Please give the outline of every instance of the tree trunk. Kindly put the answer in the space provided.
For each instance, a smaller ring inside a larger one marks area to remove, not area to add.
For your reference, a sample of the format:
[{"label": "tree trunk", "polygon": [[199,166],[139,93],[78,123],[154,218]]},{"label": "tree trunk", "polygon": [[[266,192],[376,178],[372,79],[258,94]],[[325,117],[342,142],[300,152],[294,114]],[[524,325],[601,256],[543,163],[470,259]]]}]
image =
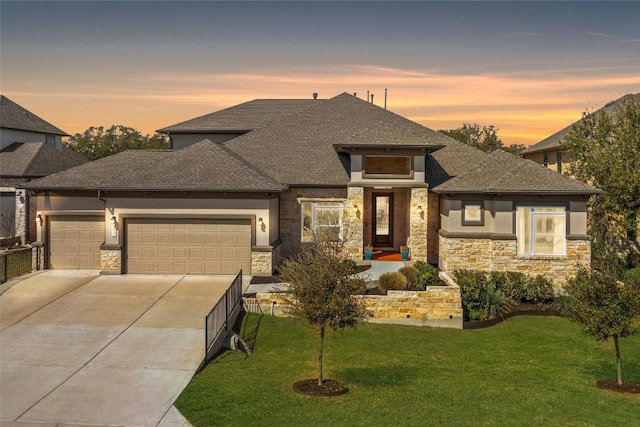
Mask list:
[{"label": "tree trunk", "polygon": [[320,326],[320,332],[318,360],[318,385],[321,386],[323,385],[323,348],[325,329],[325,325]]},{"label": "tree trunk", "polygon": [[613,337],[614,339],[616,355],[617,382],[618,386],[623,386],[622,371],[621,360],[619,344],[618,335],[614,335]]}]

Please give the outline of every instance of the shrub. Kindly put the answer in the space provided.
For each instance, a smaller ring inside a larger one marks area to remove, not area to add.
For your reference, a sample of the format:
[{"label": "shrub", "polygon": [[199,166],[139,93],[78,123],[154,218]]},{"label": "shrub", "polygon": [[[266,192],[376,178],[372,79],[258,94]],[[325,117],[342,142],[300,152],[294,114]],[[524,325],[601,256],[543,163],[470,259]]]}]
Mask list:
[{"label": "shrub", "polygon": [[634,285],[638,287],[640,287],[640,267],[634,267],[634,268],[627,270],[624,275],[623,282],[629,285]]},{"label": "shrub", "polygon": [[388,272],[381,275],[378,280],[380,288],[385,291],[390,290],[401,290],[406,289],[407,281],[406,277],[402,274],[398,272]]},{"label": "shrub", "polygon": [[400,273],[406,278],[407,282],[407,288],[412,288],[415,284],[417,274],[417,270],[413,267],[409,266],[406,266],[401,268],[397,271]]},{"label": "shrub", "polygon": [[416,261],[413,266],[417,272],[415,282],[416,289],[421,290],[425,290],[427,286],[431,285],[435,283],[437,279],[436,274],[437,273],[436,268],[426,262],[422,261]]},{"label": "shrub", "polygon": [[541,306],[551,304],[554,299],[554,294],[552,282],[548,279],[541,275],[539,275],[528,279],[526,283],[525,298],[525,302],[541,305]]},{"label": "shrub", "polygon": [[357,265],[356,261],[351,259],[343,259],[341,262],[342,265],[347,271],[351,271],[355,272]]},{"label": "shrub", "polygon": [[513,304],[513,300],[505,295],[503,291],[499,289],[492,283],[487,285],[482,294],[482,304],[488,318],[503,317],[503,314],[507,313]]},{"label": "shrub", "polygon": [[455,270],[453,274],[455,282],[459,285],[461,291],[462,305],[464,317],[468,320],[477,320],[477,312],[482,311],[487,312],[481,306],[481,297],[486,285],[487,280],[485,275],[483,272],[476,270]]},{"label": "shrub", "polygon": [[515,304],[520,303],[525,301],[527,282],[528,278],[524,273],[518,272],[506,272],[503,274],[504,282],[502,286],[502,289],[506,297],[510,298]]}]

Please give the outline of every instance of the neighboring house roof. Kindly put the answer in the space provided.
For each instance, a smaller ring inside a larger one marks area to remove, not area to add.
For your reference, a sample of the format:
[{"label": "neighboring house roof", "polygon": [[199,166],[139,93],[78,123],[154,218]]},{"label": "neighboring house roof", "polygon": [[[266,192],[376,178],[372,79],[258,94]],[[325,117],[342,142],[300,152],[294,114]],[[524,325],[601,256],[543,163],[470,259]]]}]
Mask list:
[{"label": "neighboring house roof", "polygon": [[437,193],[446,193],[503,194],[507,193],[560,194],[598,194],[604,192],[569,177],[550,170],[543,166],[530,160],[524,159],[501,150],[497,150],[485,155],[484,159],[465,172],[435,187],[433,191]]},{"label": "neighboring house roof", "polygon": [[130,150],[92,162],[88,164],[31,182],[23,187],[34,189],[119,190],[182,191],[261,191],[278,192],[286,188],[238,157],[223,146],[208,140],[204,140],[179,151],[161,150]]},{"label": "neighboring house roof", "polygon": [[320,104],[324,100],[310,99],[257,99],[179,123],[157,130],[160,133],[199,133],[215,131],[220,132],[246,132],[259,129],[273,122],[297,113],[307,108]]},{"label": "neighboring house roof", "polygon": [[0,95],[1,112],[0,119],[0,127],[4,128],[49,134],[64,136],[69,136],[67,133],[27,110],[3,95]]},{"label": "neighboring house roof", "polygon": [[455,141],[444,135],[429,129],[405,118],[346,93],[337,96],[263,128],[228,141],[225,146],[270,175],[277,181],[291,185],[302,186],[306,185],[319,186],[346,185],[350,180],[349,159],[347,155],[336,155],[334,146],[365,143],[369,146],[411,146],[420,145],[426,149],[431,150]]},{"label": "neighboring house roof", "polygon": [[[571,131],[576,124],[582,122],[582,119],[581,119],[537,143],[527,148],[520,154],[525,155],[559,148],[563,140]],[[608,103],[603,107],[592,114],[611,114],[613,113],[630,101],[640,102],[640,93],[636,94],[628,94],[614,101]]]},{"label": "neighboring house roof", "polygon": [[40,142],[16,142],[6,147],[0,151],[0,165],[1,163],[0,175],[4,177],[28,177],[33,178],[46,176],[52,174],[81,165],[89,161],[79,154],[67,148],[60,150],[54,148],[47,144]]}]

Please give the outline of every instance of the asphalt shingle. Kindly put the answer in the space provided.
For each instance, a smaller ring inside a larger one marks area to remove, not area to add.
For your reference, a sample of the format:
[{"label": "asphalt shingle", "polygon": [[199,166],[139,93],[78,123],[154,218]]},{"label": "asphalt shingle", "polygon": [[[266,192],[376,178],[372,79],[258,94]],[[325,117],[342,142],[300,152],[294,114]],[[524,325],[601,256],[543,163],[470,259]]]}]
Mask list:
[{"label": "asphalt shingle", "polygon": [[25,143],[14,143],[3,149],[0,153],[0,175],[7,177],[41,177],[56,173],[88,162],[87,159],[69,149],[58,150],[42,142],[27,142]]},{"label": "asphalt shingle", "polygon": [[68,134],[60,129],[27,110],[1,94],[0,99],[1,108],[0,123],[0,127],[4,128],[28,131],[63,136],[68,136]]}]

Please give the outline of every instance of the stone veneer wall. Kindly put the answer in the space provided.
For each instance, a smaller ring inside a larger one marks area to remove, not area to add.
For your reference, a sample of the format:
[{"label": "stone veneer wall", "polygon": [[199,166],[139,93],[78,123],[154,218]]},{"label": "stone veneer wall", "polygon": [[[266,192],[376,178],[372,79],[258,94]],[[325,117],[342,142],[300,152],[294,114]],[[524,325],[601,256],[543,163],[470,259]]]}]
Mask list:
[{"label": "stone veneer wall", "polygon": [[[363,256],[364,222],[364,187],[347,187],[347,198],[343,215],[343,227],[345,242],[344,248],[348,257],[354,260],[362,260]],[[358,207],[357,211],[354,206]]]},{"label": "stone veneer wall", "polygon": [[275,247],[273,251],[251,251],[251,272],[244,272],[245,274],[258,275],[271,275],[280,261],[279,258],[279,247]]},{"label": "stone veneer wall", "polygon": [[[410,224],[409,237],[406,242],[411,251],[411,259],[426,261],[427,259],[428,236],[427,236],[429,212],[431,208],[428,204],[428,188],[411,188],[411,196],[409,210],[409,220]],[[417,208],[421,206],[421,211]]]},{"label": "stone veneer wall", "polygon": [[[388,291],[388,295],[373,295],[361,296],[365,301],[367,309],[370,313],[369,322],[374,323],[402,324],[409,325],[443,327],[463,329],[463,315],[460,288],[445,274],[441,272],[441,278],[450,286],[430,286],[424,291]],[[245,299],[245,305],[259,305],[264,313],[282,316],[287,314],[287,306],[282,294],[276,293],[257,293],[255,298]]]},{"label": "stone veneer wall", "polygon": [[517,257],[515,239],[504,240],[492,239],[451,238],[440,236],[440,267],[442,271],[449,272],[458,269],[475,269],[485,271],[516,271],[531,275],[543,275],[558,285],[564,285],[570,278],[574,276],[579,266],[589,267],[591,259],[591,249],[589,240],[567,240],[567,255],[562,257],[543,256],[531,257]]},{"label": "stone veneer wall", "polygon": [[121,256],[122,251],[119,249],[101,249],[101,274],[121,274],[122,271]]},{"label": "stone veneer wall", "polygon": [[430,192],[428,195],[427,230],[427,262],[438,265],[439,253],[439,238],[438,233],[440,217],[439,198],[438,194]]}]

